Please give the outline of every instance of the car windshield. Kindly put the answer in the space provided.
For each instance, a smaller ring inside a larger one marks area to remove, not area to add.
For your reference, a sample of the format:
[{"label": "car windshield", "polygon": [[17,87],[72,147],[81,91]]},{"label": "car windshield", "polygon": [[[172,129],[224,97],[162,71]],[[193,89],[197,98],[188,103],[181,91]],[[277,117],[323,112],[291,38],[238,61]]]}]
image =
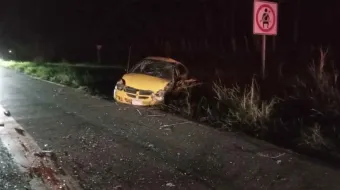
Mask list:
[{"label": "car windshield", "polygon": [[143,60],[134,67],[131,72],[136,73],[140,73],[157,77],[165,79],[171,80],[173,76],[173,72],[174,66],[173,64],[168,62],[155,60],[146,59],[144,60]]}]

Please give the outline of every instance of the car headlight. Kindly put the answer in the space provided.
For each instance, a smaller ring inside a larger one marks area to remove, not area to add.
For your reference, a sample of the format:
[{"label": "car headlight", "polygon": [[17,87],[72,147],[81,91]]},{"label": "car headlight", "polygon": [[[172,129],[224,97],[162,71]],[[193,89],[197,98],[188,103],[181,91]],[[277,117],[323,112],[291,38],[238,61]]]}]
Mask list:
[{"label": "car headlight", "polygon": [[154,99],[158,101],[163,101],[164,99],[164,98],[166,91],[164,90],[160,90],[157,92],[152,96],[153,98]]},{"label": "car headlight", "polygon": [[155,92],[155,96],[160,97],[164,97],[165,95],[165,90],[159,90],[156,94]]},{"label": "car headlight", "polygon": [[125,86],[125,81],[126,80],[122,79],[118,81],[116,85],[116,89],[121,90],[123,90]]}]

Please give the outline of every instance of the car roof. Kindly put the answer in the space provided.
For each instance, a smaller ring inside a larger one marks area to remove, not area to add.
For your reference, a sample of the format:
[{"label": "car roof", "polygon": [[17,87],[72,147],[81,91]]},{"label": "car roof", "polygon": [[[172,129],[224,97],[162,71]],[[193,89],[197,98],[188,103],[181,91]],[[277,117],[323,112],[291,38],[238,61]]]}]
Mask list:
[{"label": "car roof", "polygon": [[181,64],[180,62],[175,60],[171,58],[162,57],[158,56],[151,56],[144,58],[147,59],[159,61],[163,61],[176,64]]}]

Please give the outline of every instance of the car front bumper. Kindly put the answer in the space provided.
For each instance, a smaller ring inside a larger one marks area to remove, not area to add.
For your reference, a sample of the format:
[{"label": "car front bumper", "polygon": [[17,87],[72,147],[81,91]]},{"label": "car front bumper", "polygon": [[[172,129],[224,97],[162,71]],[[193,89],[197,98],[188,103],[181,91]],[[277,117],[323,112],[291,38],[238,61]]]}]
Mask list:
[{"label": "car front bumper", "polygon": [[153,97],[153,95],[145,96],[142,97],[142,98],[135,94],[129,94],[122,90],[115,89],[113,92],[113,97],[116,101],[120,103],[133,105],[140,106],[153,106],[158,105],[163,103],[163,101],[158,100]]}]

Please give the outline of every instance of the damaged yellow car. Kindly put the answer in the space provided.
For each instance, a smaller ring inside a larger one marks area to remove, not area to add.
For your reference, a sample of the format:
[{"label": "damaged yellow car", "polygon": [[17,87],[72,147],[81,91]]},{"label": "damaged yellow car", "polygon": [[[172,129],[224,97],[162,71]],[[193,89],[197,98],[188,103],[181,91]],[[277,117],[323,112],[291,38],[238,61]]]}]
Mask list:
[{"label": "damaged yellow car", "polygon": [[158,105],[164,103],[165,97],[168,93],[178,91],[179,85],[187,82],[191,82],[194,80],[188,80],[188,70],[186,66],[179,62],[175,60],[170,58],[158,57],[146,57],[132,68],[129,72],[123,75],[121,79],[117,82],[113,92],[113,97],[117,102],[121,103],[134,105],[139,106],[149,106]]}]

